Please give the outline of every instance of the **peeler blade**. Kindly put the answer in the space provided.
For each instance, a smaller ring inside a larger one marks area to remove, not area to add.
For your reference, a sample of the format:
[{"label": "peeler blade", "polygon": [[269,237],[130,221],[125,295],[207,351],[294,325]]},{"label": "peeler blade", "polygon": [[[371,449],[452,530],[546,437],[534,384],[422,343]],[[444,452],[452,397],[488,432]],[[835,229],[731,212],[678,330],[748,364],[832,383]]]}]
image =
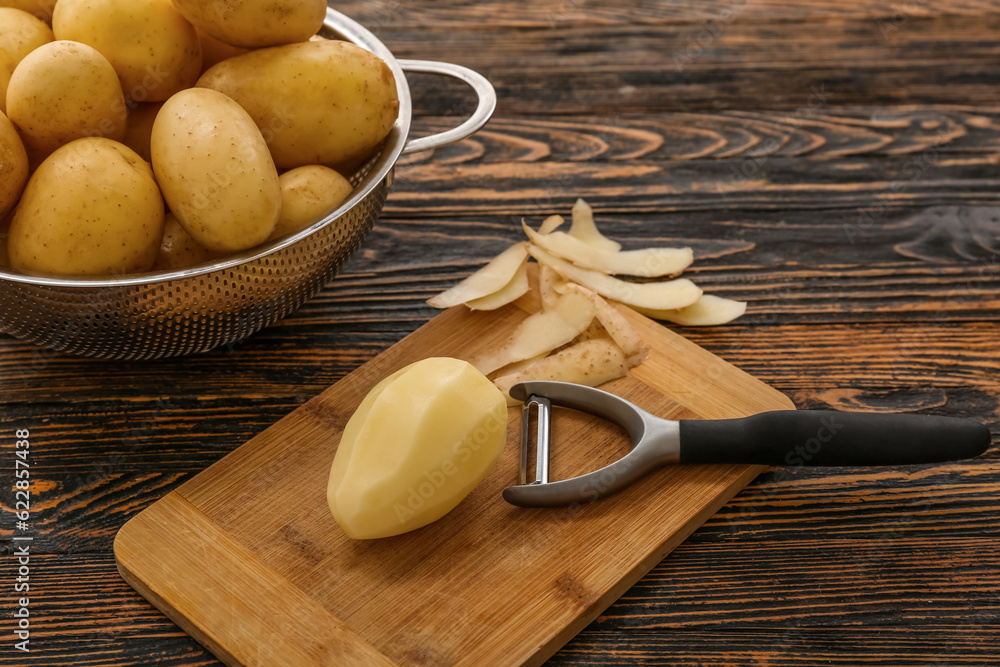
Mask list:
[{"label": "peeler blade", "polygon": [[521,454],[519,474],[519,484],[524,485],[528,484],[527,476],[528,458],[531,436],[531,415],[533,406],[537,414],[536,445],[536,466],[535,479],[531,484],[547,484],[549,473],[550,427],[551,402],[546,398],[538,396],[532,396],[527,399],[522,409],[522,433]]}]

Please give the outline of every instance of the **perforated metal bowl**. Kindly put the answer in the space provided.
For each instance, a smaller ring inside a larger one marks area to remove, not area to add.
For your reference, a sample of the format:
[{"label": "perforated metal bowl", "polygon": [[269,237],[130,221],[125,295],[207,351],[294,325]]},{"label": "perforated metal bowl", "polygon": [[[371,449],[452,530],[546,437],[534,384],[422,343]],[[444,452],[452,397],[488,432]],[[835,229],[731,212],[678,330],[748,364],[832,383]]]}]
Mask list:
[{"label": "perforated metal bowl", "polygon": [[[400,106],[398,118],[380,152],[352,176],[353,193],[345,203],[300,232],[225,260],[181,270],[95,279],[74,279],[0,269],[0,331],[55,351],[97,358],[131,360],[172,357],[206,351],[245,338],[294,311],[329,282],[361,244],[377,220],[393,180],[395,163],[403,155],[447,145],[473,134],[487,122],[497,102],[493,88],[483,76],[454,64],[396,59],[374,35],[344,15],[328,9],[323,36],[350,41],[375,53],[389,64],[395,76]],[[414,140],[408,139],[412,114],[411,96],[404,72],[424,72],[456,77],[471,85],[478,97],[478,107],[471,117],[453,130]]]}]

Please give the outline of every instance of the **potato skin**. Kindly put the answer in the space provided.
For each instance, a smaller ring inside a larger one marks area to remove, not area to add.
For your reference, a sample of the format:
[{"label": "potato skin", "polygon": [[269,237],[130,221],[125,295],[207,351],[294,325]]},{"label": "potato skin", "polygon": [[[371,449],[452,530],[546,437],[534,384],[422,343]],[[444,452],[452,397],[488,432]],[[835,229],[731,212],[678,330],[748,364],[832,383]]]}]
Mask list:
[{"label": "potato skin", "polygon": [[37,164],[60,146],[85,136],[100,136],[119,141],[124,136],[127,111],[117,74],[106,58],[90,46],[70,41],[55,41],[43,45],[30,53],[19,63],[12,76],[7,91],[7,115],[19,130],[32,163]]},{"label": "potato skin", "polygon": [[34,49],[54,40],[53,32],[46,23],[32,15],[19,9],[0,7],[0,111],[6,112],[6,93],[10,78],[18,63]]},{"label": "potato skin", "polygon": [[56,0],[0,0],[0,7],[5,7],[18,9],[33,15],[48,24],[51,20]]},{"label": "potato skin", "polygon": [[320,29],[325,18],[327,7],[326,0],[242,0],[238,2],[211,0],[172,0],[181,14],[200,30],[229,45],[245,48],[258,48],[306,41]]},{"label": "potato skin", "polygon": [[13,125],[5,115],[0,112],[0,218],[6,216],[16,205],[28,180],[29,172],[28,158],[22,142]]},{"label": "potato skin", "polygon": [[29,180],[11,223],[8,243],[11,265],[14,269],[71,275],[112,275],[150,270],[163,234],[164,205],[149,165],[124,145],[106,138],[92,137],[75,140],[59,148],[42,163]]},{"label": "potato skin", "polygon": [[194,27],[179,13],[170,0],[59,0],[53,15],[53,31],[57,39],[77,41],[93,47],[108,59],[119,76],[124,94],[133,101],[164,101],[178,91],[192,86],[201,72],[201,45]]},{"label": "potato skin", "polygon": [[288,169],[311,164],[330,164],[349,161],[368,152],[387,136],[396,120],[399,108],[395,79],[389,66],[375,55],[356,45],[341,41],[319,40],[253,51],[220,62],[202,75],[196,85],[222,92],[236,100],[252,117],[267,141],[277,166]]},{"label": "potato skin", "polygon": [[180,224],[172,213],[167,213],[165,220],[163,236],[153,270],[174,270],[221,259],[226,255],[206,249],[196,243]]},{"label": "potato skin", "polygon": [[234,101],[222,93],[204,88],[192,88],[178,93],[165,102],[154,121],[150,143],[153,169],[169,207],[180,223],[196,242],[207,249],[224,252],[236,252],[250,248],[266,240],[273,230],[279,216],[281,199],[277,172],[261,133],[247,113]]},{"label": "potato skin", "polygon": [[347,199],[353,189],[349,181],[333,169],[320,165],[307,165],[286,172],[280,175],[279,182],[281,189],[281,212],[279,220],[269,239],[272,240],[301,229],[313,222],[320,216],[338,206]]},{"label": "potato skin", "polygon": [[135,103],[129,110],[126,125],[126,130],[122,142],[142,157],[146,162],[151,162],[150,145],[152,126],[163,103]]}]

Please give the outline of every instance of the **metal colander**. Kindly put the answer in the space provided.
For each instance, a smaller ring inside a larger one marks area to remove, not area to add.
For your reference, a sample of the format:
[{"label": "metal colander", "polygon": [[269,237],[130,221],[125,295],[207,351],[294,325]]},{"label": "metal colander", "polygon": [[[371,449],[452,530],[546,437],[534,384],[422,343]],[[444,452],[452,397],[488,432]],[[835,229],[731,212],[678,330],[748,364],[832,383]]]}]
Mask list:
[{"label": "metal colander", "polygon": [[[229,258],[188,269],[96,279],[59,277],[0,269],[0,331],[55,351],[96,358],[130,360],[164,358],[202,352],[243,339],[291,313],[325,286],[360,246],[379,216],[393,180],[395,163],[402,155],[443,146],[465,138],[481,128],[491,116],[496,102],[495,92],[485,77],[455,64],[397,60],[377,38],[354,21],[331,9],[327,13],[323,35],[352,42],[378,55],[391,67],[396,79],[400,107],[397,122],[382,146],[381,151],[350,178],[355,190],[342,205],[300,232]],[[411,96],[405,75],[406,71],[442,74],[459,78],[472,86],[478,97],[478,107],[471,117],[451,131],[408,141],[412,112]]]}]

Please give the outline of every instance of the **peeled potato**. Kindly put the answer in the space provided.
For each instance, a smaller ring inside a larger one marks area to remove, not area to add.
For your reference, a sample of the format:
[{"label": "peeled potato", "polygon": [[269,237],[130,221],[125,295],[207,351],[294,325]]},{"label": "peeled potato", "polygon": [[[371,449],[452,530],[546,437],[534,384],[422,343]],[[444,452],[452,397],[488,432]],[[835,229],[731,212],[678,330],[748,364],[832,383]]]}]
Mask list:
[{"label": "peeled potato", "polygon": [[55,40],[52,31],[44,21],[20,9],[0,6],[0,111],[6,112],[6,92],[11,75],[19,62],[32,51],[44,44]]},{"label": "peeled potato", "polygon": [[127,110],[117,74],[106,58],[90,46],[70,41],[56,41],[42,45],[23,58],[14,71],[7,89],[7,115],[19,130],[32,163],[37,164],[59,147],[82,137],[104,137],[120,141],[125,134]]},{"label": "peeled potato", "polygon": [[348,536],[355,539],[373,539],[401,534],[437,520],[456,507],[490,472],[506,443],[507,407],[503,396],[488,379],[463,360],[440,357],[421,360],[385,378],[371,390],[348,421],[332,463],[327,493],[328,504],[335,519]]}]

